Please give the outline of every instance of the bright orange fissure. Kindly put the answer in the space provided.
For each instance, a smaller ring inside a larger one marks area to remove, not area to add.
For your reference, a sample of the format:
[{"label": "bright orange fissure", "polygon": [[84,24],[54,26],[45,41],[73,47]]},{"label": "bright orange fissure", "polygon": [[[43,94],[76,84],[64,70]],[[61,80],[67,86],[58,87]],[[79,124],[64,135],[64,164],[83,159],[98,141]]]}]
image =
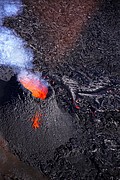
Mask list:
[{"label": "bright orange fissure", "polygon": [[43,115],[38,113],[40,112],[36,112],[33,118],[32,119],[33,125],[32,123],[32,128],[36,129],[40,127],[41,121],[40,122],[41,118],[40,120],[41,116]]}]

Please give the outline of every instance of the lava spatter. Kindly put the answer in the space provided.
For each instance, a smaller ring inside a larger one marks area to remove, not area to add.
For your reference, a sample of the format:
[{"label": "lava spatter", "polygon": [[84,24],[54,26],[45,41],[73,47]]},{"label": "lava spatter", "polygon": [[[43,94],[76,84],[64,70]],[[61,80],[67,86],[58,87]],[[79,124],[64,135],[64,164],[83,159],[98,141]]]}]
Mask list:
[{"label": "lava spatter", "polygon": [[45,81],[45,80],[39,78],[39,76],[30,72],[24,71],[22,72],[18,75],[18,79],[23,86],[30,91],[35,98],[39,98],[43,100],[45,99],[48,93],[48,89],[47,84]]}]

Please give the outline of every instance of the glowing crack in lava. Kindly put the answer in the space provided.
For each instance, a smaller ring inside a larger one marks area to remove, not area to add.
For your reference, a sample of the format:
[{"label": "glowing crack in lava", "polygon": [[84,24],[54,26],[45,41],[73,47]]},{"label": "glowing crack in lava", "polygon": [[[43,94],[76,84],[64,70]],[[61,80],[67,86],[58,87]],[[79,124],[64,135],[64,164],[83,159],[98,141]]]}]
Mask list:
[{"label": "glowing crack in lava", "polygon": [[39,114],[39,112],[36,112],[34,117],[32,119],[33,125],[32,123],[32,128],[36,129],[39,128],[40,124],[41,124],[40,119],[42,115],[43,114]]},{"label": "glowing crack in lava", "polygon": [[34,97],[39,98],[43,100],[45,99],[48,93],[47,83],[42,79],[39,78],[38,75],[34,74],[30,72],[27,72],[26,70],[19,73],[21,74],[18,75],[18,79],[23,86],[31,92]]}]

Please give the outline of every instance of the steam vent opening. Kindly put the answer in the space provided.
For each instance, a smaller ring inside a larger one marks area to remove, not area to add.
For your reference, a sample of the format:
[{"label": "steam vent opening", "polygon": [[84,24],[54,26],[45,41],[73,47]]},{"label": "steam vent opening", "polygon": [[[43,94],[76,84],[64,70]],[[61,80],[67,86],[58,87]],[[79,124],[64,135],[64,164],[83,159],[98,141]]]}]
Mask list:
[{"label": "steam vent opening", "polygon": [[10,179],[17,180],[95,180],[120,180],[119,154],[120,104],[120,65],[119,61],[120,53],[120,38],[119,34],[120,26],[120,0],[102,0],[44,0],[46,1],[38,0],[0,0],[0,180],[6,180]]}]

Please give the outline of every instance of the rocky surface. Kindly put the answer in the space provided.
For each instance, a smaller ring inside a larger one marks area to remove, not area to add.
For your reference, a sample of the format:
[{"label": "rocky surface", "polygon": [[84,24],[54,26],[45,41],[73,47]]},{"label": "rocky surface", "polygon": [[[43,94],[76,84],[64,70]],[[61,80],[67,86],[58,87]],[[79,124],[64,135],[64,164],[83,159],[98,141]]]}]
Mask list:
[{"label": "rocky surface", "polygon": [[47,180],[47,179],[43,174],[31,167],[20,161],[19,158],[12,154],[9,149],[8,144],[2,136],[1,134],[0,136],[0,179],[3,180],[16,179],[33,180],[37,179],[42,180]]},{"label": "rocky surface", "polygon": [[0,65],[0,80],[7,81],[9,81],[14,74],[13,70],[9,67],[4,66]]}]

